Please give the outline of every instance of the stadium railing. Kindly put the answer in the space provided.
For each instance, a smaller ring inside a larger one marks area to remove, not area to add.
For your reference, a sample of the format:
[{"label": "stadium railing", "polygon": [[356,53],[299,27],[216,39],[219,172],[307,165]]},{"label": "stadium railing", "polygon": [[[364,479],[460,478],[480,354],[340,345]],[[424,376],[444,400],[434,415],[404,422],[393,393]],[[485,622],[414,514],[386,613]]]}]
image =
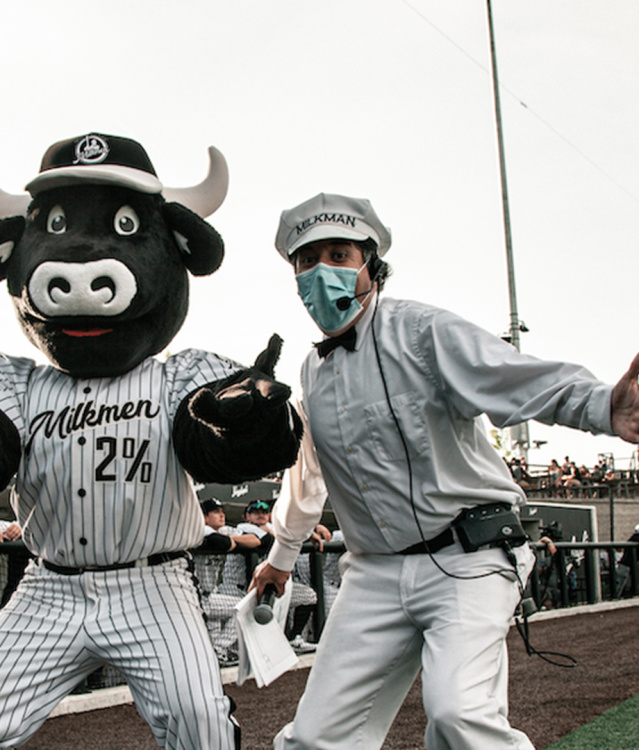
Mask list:
[{"label": "stadium railing", "polygon": [[[537,557],[537,563],[527,584],[527,592],[534,600],[539,609],[574,607],[606,600],[614,600],[639,596],[639,579],[637,568],[639,557],[639,542],[555,542],[556,552],[551,556],[546,545],[537,542],[531,545]],[[329,542],[324,545],[324,552],[319,552],[309,542],[303,546],[302,553],[308,553],[310,582],[317,595],[313,618],[313,635],[318,639],[324,627],[328,608],[323,571],[327,553],[341,554],[346,551],[342,542]],[[22,541],[0,543],[0,595],[8,582],[12,588],[31,556]],[[122,684],[122,679],[106,670],[104,674],[80,686],[80,691]],[[251,579],[253,571],[261,559],[254,553],[233,551],[231,555],[245,555],[247,580]],[[631,565],[620,565],[619,556],[627,551],[626,561]],[[207,551],[193,550],[194,555],[211,555]]]}]

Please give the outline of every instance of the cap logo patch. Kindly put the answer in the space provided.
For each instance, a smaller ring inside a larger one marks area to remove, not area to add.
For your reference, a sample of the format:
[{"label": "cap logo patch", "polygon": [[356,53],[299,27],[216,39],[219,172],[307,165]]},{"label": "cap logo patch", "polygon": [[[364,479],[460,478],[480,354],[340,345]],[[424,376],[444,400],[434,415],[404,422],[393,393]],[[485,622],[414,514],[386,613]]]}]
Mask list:
[{"label": "cap logo patch", "polygon": [[328,213],[324,212],[308,219],[296,226],[297,235],[301,234],[316,223],[340,223],[355,228],[356,224],[356,217],[340,213]]},{"label": "cap logo patch", "polygon": [[87,135],[78,142],[75,147],[75,157],[74,164],[84,164],[89,165],[101,163],[106,159],[109,153],[109,148],[106,141],[102,138],[96,135]]}]

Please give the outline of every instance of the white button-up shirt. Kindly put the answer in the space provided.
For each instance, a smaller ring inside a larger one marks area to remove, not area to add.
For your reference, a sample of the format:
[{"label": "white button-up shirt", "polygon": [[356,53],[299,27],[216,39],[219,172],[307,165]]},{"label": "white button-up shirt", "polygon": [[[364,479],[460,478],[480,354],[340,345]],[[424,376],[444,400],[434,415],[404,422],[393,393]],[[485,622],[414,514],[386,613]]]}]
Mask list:
[{"label": "white button-up shirt", "polygon": [[492,446],[481,416],[485,413],[496,426],[505,427],[533,419],[549,424],[556,423],[598,433],[612,434],[610,419],[611,386],[602,383],[580,365],[543,361],[520,353],[508,343],[449,312],[417,302],[384,298],[372,303],[356,326],[358,343],[352,353],[340,347],[323,359],[313,350],[303,363],[301,405],[308,424],[298,462],[289,472],[274,511],[276,542],[268,560],[278,569],[290,570],[300,545],[319,520],[328,493],[349,550],[358,554],[391,554],[441,533],[464,508],[500,501],[519,506],[525,502],[525,495],[513,481],[507,466]]}]

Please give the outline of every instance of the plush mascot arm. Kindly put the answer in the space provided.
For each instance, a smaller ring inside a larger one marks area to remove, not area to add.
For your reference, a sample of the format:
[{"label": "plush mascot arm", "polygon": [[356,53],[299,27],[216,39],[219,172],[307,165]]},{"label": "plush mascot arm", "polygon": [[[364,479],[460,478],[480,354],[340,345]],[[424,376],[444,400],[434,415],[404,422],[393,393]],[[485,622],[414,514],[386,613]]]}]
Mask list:
[{"label": "plush mascot arm", "polygon": [[0,489],[4,489],[18,469],[21,455],[21,440],[17,429],[13,423],[2,410],[0,413]]},{"label": "plush mascot arm", "polygon": [[174,444],[181,463],[196,481],[233,484],[262,478],[267,475],[291,466],[296,460],[303,428],[298,414],[288,402],[291,388],[274,380],[274,368],[281,350],[282,339],[275,333],[269,341],[268,347],[258,356],[252,368],[242,370],[225,379],[204,386],[188,396],[179,407],[173,430]]}]

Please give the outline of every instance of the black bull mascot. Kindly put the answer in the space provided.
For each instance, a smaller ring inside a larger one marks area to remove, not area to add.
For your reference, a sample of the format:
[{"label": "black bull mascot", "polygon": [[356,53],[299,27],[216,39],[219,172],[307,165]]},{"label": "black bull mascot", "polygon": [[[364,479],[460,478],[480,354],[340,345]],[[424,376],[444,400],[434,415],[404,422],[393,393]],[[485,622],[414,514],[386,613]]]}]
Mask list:
[{"label": "black bull mascot", "polygon": [[295,462],[301,434],[300,419],[288,403],[290,388],[273,380],[282,340],[275,335],[250,369],[205,351],[186,350],[161,362],[153,356],[164,349],[182,325],[188,310],[188,272],[203,276],[218,270],[224,253],[221,237],[205,220],[225,198],[228,176],[223,156],[211,147],[209,176],[197,187],[174,190],[163,188],[143,147],[130,139],[94,133],[54,144],[45,154],[39,175],[26,186],[32,198],[0,193],[0,279],[5,278],[24,334],[50,359],[52,366],[38,366],[28,359],[0,355],[0,483],[5,487],[16,474],[12,503],[27,546],[34,555],[16,592],[0,614],[0,749],[24,744],[61,698],[101,664],[112,664],[125,675],[139,709],[161,747],[185,750],[230,750],[240,743],[198,602],[187,550],[201,543],[203,522],[192,480],[233,483],[260,478]]}]

